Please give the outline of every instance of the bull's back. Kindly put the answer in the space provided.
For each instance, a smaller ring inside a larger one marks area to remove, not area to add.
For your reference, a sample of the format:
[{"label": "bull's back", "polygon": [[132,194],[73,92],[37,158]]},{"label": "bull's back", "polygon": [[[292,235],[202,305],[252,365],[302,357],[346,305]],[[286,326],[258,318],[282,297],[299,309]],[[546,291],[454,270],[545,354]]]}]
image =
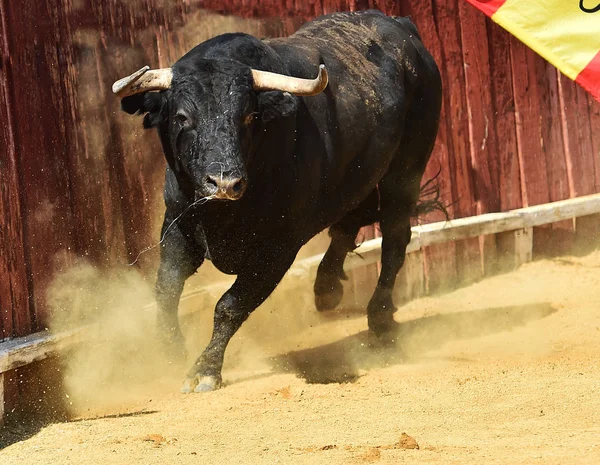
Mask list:
[{"label": "bull's back", "polygon": [[421,89],[439,85],[439,73],[433,60],[421,42],[415,26],[408,19],[388,17],[378,11],[330,14],[308,23],[288,38],[268,41],[288,65],[290,74],[308,78],[315,76],[319,63],[325,63],[329,73],[329,86],[323,94],[303,99],[311,117],[321,131],[321,137],[328,152],[323,170],[323,181],[329,189],[341,185],[340,196],[348,195],[343,186],[353,185],[358,199],[372,189],[395,155],[403,134],[403,122],[410,112],[413,95]]},{"label": "bull's back", "polygon": [[[322,17],[308,23],[288,38],[271,40],[269,44],[284,58],[291,74],[308,78],[315,77],[319,63],[325,63],[329,72],[329,85],[324,95],[305,99],[306,106],[313,109],[319,124],[327,125],[327,118],[343,122],[345,126],[355,128],[356,136],[368,137],[384,118],[402,118],[407,108],[406,104],[417,86],[424,85],[437,70],[433,61],[420,41],[415,25],[405,18],[394,19],[376,11],[350,13],[338,13]],[[344,151],[361,145],[358,140],[343,138],[346,142]]]}]

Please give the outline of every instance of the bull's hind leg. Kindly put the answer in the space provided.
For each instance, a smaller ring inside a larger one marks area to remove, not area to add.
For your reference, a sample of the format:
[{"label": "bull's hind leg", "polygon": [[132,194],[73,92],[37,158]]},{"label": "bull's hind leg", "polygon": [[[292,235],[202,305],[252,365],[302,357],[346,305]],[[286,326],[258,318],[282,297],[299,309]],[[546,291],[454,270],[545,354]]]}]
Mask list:
[{"label": "bull's hind leg", "polygon": [[413,96],[411,110],[406,116],[403,136],[397,154],[379,184],[380,204],[380,227],[382,235],[381,270],[377,286],[367,308],[369,329],[372,333],[388,342],[390,338],[382,337],[389,334],[393,327],[393,314],[396,309],[393,303],[392,294],[397,275],[404,263],[406,250],[411,238],[410,220],[415,214],[420,192],[420,183],[434,146],[437,135],[441,101],[441,91],[436,92],[435,87],[440,86],[438,73],[430,77],[430,84],[421,86]]},{"label": "bull's hind leg", "polygon": [[392,191],[394,186],[386,186],[383,181],[380,187],[381,200],[380,225],[382,236],[381,271],[376,289],[367,307],[369,329],[378,337],[385,336],[393,327],[393,314],[396,310],[392,297],[392,293],[398,272],[404,264],[406,250],[411,238],[411,232],[410,219],[412,210],[416,204],[417,197]]},{"label": "bull's hind leg", "polygon": [[378,206],[378,193],[375,189],[363,202],[360,206],[332,225],[328,231],[332,241],[319,266],[314,286],[315,302],[317,310],[321,311],[333,309],[341,302],[343,295],[343,287],[341,281],[348,279],[342,267],[347,254],[356,248],[355,240],[361,226],[375,223]]}]

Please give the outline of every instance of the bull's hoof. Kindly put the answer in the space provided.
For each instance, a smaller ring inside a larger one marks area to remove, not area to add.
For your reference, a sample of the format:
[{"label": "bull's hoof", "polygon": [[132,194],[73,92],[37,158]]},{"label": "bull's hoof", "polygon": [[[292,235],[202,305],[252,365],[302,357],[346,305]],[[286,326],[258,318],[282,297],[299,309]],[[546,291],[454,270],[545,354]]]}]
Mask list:
[{"label": "bull's hoof", "polygon": [[372,305],[373,302],[370,303],[367,310],[369,333],[368,331],[369,342],[369,346],[374,349],[382,349],[391,348],[395,346],[398,333],[398,326],[394,319],[394,314],[396,310],[390,299],[383,305],[380,301],[378,306]]},{"label": "bull's hoof", "polygon": [[378,294],[377,290],[369,303],[367,309],[368,328],[372,333],[381,338],[385,337],[386,334],[394,330],[397,325],[394,319],[394,314],[397,310],[392,299],[391,294]]},{"label": "bull's hoof", "polygon": [[194,390],[194,392],[208,392],[220,389],[222,384],[221,380],[215,377],[211,376],[205,376],[201,378],[198,384]]},{"label": "bull's hoof", "polygon": [[198,384],[197,376],[193,378],[186,378],[183,383],[180,389],[180,392],[184,394],[188,394],[194,391],[195,388]]},{"label": "bull's hoof", "polygon": [[323,284],[315,285],[315,306],[318,311],[325,311],[333,309],[339,305],[343,297],[343,286],[338,279],[332,279],[327,284]]},{"label": "bull's hoof", "polygon": [[222,384],[221,379],[213,376],[203,376],[197,375],[194,377],[185,379],[180,390],[183,394],[188,394],[192,392],[208,392],[216,390],[220,388]]}]

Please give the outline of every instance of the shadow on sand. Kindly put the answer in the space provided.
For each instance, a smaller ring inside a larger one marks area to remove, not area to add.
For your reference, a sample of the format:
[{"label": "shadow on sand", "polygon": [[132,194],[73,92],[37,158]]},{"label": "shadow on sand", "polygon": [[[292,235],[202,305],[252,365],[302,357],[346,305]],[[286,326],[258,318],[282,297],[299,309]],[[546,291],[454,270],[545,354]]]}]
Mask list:
[{"label": "shadow on sand", "polygon": [[390,347],[378,349],[369,339],[368,331],[364,331],[327,345],[288,353],[270,359],[275,372],[295,373],[309,383],[316,383],[320,384],[352,382],[358,379],[361,370],[384,367],[409,362],[414,359],[423,357],[426,353],[440,348],[445,344],[452,341],[473,338],[515,329],[533,321],[546,317],[558,311],[548,303],[503,307],[453,313],[420,318],[396,324],[391,334],[391,338],[394,342]]},{"label": "shadow on sand", "polygon": [[107,419],[135,417],[154,414],[159,412],[156,410],[140,410],[133,412],[110,414],[97,416],[76,418],[71,419],[65,418],[56,419],[46,418],[41,418],[37,420],[20,421],[16,420],[9,421],[5,427],[0,427],[0,451],[5,448],[17,442],[24,441],[37,434],[44,427],[56,422],[67,423],[71,423]]}]

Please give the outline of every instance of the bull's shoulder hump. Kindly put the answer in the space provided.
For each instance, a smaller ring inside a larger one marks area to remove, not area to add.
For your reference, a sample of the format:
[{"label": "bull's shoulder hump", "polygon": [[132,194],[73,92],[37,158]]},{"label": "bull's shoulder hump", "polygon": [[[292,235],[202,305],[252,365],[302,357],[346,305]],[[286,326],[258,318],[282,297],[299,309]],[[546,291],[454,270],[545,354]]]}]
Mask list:
[{"label": "bull's shoulder hump", "polygon": [[402,26],[402,28],[406,30],[409,34],[416,36],[420,41],[421,39],[420,34],[418,29],[410,17],[393,16],[392,19],[393,19]]}]

